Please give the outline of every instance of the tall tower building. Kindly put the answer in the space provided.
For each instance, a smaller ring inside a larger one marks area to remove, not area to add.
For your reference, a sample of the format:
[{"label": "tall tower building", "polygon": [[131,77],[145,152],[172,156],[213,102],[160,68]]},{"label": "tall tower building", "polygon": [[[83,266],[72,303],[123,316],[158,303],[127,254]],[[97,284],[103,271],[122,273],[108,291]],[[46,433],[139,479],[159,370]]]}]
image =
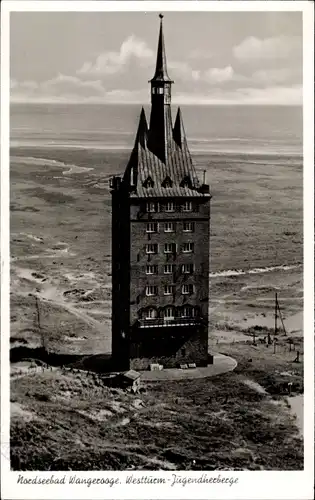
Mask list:
[{"label": "tall tower building", "polygon": [[160,15],[160,26],[155,73],[151,81],[151,110],[149,127],[142,107],[134,146],[123,177],[111,178],[112,210],[112,353],[115,366],[119,369],[148,369],[151,363],[159,363],[165,367],[177,367],[182,364],[194,363],[198,366],[206,366],[208,361],[208,330],[210,199],[209,186],[199,180],[189,151],[180,109],[179,108],[173,125],[171,110],[171,90],[173,82],[168,76],[164,40],[162,15]]}]

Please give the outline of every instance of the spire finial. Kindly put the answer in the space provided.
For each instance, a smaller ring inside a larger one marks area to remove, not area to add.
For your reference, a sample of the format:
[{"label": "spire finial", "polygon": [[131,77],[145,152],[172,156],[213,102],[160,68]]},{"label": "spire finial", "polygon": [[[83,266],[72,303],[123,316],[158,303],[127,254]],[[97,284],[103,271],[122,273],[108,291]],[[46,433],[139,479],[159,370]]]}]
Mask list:
[{"label": "spire finial", "polygon": [[155,80],[167,82],[172,82],[169,77],[167,72],[166,61],[165,47],[164,42],[163,29],[163,25],[162,20],[164,16],[161,12],[159,15],[160,21],[160,26],[158,43],[157,54],[156,67],[154,76],[151,81]]}]

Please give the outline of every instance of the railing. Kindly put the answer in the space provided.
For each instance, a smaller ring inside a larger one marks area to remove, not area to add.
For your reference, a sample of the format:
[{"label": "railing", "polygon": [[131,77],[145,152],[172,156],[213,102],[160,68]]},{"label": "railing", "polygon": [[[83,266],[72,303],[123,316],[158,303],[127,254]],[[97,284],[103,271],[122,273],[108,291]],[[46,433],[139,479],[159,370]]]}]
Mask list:
[{"label": "railing", "polygon": [[145,319],[140,319],[139,324],[140,328],[163,327],[173,327],[184,326],[197,325],[202,323],[202,317],[192,317],[190,318],[186,317],[184,318],[179,318],[167,319],[163,318]]}]

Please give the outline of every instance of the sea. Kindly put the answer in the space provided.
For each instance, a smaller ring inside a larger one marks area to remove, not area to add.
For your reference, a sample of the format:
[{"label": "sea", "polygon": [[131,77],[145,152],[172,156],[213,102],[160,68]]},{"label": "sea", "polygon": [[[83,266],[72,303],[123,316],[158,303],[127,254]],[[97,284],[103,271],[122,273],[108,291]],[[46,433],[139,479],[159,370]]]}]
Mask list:
[{"label": "sea", "polygon": [[[251,155],[299,157],[302,155],[303,131],[302,107],[296,106],[190,106],[181,107],[187,136],[191,152],[199,154],[242,154]],[[133,145],[141,109],[141,105],[67,104],[29,104],[13,103],[10,110],[10,147],[66,148],[104,150],[130,150]],[[149,122],[150,107],[145,105],[146,116]],[[174,107],[173,118],[176,112]]]}]

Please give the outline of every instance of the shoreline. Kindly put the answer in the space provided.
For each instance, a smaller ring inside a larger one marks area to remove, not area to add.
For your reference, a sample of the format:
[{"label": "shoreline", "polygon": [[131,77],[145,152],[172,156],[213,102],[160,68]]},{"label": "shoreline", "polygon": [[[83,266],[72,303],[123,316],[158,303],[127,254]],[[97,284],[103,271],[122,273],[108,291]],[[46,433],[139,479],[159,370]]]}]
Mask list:
[{"label": "shoreline", "polygon": [[[45,143],[36,142],[32,143],[25,141],[25,142],[14,139],[10,141],[10,149],[20,149],[51,150],[55,149],[55,150],[92,151],[98,152],[105,151],[118,154],[123,152],[127,153],[132,151],[133,147],[133,139],[130,144],[117,145],[85,144],[84,145],[80,144],[50,143],[53,141]],[[244,159],[247,157],[272,158],[276,159],[281,157],[287,159],[296,159],[303,160],[303,151],[276,151],[256,150],[248,149],[248,151],[233,149],[211,149],[195,148],[191,143],[194,141],[190,140],[190,150],[193,155],[199,156],[212,155],[220,157],[233,157],[237,156]],[[199,141],[203,143],[205,141]]]}]

